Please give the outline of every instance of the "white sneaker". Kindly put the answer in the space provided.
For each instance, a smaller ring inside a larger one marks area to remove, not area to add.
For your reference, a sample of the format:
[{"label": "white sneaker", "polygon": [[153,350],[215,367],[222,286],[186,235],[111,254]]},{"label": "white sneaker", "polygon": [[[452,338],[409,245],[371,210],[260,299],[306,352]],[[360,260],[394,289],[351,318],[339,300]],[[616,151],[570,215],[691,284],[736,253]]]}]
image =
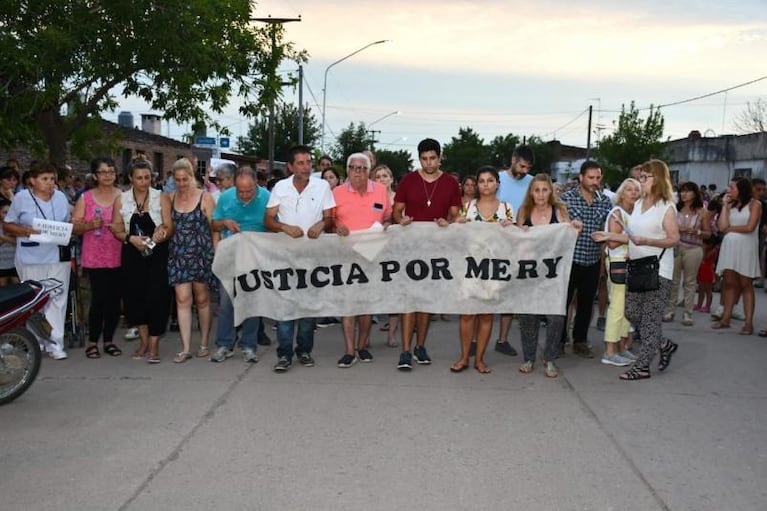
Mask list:
[{"label": "white sneaker", "polygon": [[601,361],[602,364],[617,366],[622,367],[630,365],[632,362],[631,360],[624,358],[617,354],[611,355],[603,354]]},{"label": "white sneaker", "polygon": [[68,358],[68,356],[66,352],[62,349],[57,349],[50,352],[49,353],[51,357],[55,360],[63,360]]},{"label": "white sneaker", "polygon": [[741,308],[739,307],[734,307],[732,313],[732,318],[738,320],[742,321],[745,320],[745,316]]},{"label": "white sneaker", "polygon": [[723,305],[718,305],[711,313],[711,317],[716,320],[722,319],[721,318],[723,314],[724,310],[724,309]]},{"label": "white sneaker", "polygon": [[129,328],[129,329],[128,328],[124,335],[124,339],[127,340],[134,340],[138,338],[139,338],[139,333],[137,327]]}]

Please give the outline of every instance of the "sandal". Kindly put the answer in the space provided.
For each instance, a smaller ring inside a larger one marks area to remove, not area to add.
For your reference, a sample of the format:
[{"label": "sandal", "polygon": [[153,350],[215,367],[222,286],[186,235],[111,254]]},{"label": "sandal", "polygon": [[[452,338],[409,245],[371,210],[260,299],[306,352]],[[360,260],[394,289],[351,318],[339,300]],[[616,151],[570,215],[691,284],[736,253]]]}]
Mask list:
[{"label": "sandal", "polygon": [[557,378],[559,375],[559,371],[556,365],[550,361],[546,361],[544,371],[546,377],[551,378]]},{"label": "sandal", "polygon": [[105,353],[109,355],[114,357],[122,355],[122,352],[120,348],[113,343],[105,343],[103,348]]},{"label": "sandal", "polygon": [[753,328],[748,328],[744,326],[738,333],[740,335],[753,335]]},{"label": "sandal", "polygon": [[192,353],[188,352],[178,352],[173,360],[174,363],[183,363],[192,358]]},{"label": "sandal", "polygon": [[94,344],[95,345],[90,345],[84,352],[86,357],[90,359],[96,359],[101,358],[101,354],[100,354],[98,346]]},{"label": "sandal", "polygon": [[475,364],[474,368],[481,374],[489,374],[491,373],[491,369],[483,362],[475,362]]},{"label": "sandal", "polygon": [[391,348],[395,348],[399,346],[399,342],[394,339],[391,338],[387,339],[387,340],[385,344],[386,346]]},{"label": "sandal", "polygon": [[467,369],[468,369],[469,365],[468,363],[463,363],[457,362],[450,367],[450,371],[454,373],[458,373],[462,372]]},{"label": "sandal", "polygon": [[712,329],[725,329],[730,328],[730,324],[728,323],[723,323],[720,321],[716,321],[718,322],[714,322],[711,326]]},{"label": "sandal", "polygon": [[161,360],[158,354],[150,354],[146,355],[146,362],[150,364],[158,364],[162,361]]},{"label": "sandal", "polygon": [[532,372],[534,368],[534,363],[531,361],[525,361],[519,368],[519,372],[523,373],[524,374],[528,374]]},{"label": "sandal", "polygon": [[139,349],[135,351],[134,351],[131,357],[135,360],[141,360],[145,359],[147,355],[146,351],[143,351]]},{"label": "sandal", "polygon": [[668,339],[665,347],[661,347],[660,352],[660,357],[658,365],[658,370],[663,371],[667,368],[670,363],[671,357],[678,349],[678,344],[675,343],[669,340]]},{"label": "sandal", "polygon": [[208,347],[209,346],[200,346],[196,354],[197,359],[198,358],[205,358],[209,356],[210,355],[210,351]]},{"label": "sandal", "polygon": [[633,367],[626,372],[620,375],[619,379],[626,381],[632,381],[636,380],[647,379],[651,377],[649,369],[642,369],[635,367]]}]

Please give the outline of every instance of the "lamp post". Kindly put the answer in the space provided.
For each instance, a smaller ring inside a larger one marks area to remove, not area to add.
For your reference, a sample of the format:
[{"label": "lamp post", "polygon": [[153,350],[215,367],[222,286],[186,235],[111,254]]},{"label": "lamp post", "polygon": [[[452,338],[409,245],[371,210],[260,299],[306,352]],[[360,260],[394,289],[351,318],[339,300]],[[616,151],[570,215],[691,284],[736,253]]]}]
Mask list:
[{"label": "lamp post", "polygon": [[399,111],[394,111],[392,112],[387,114],[367,124],[367,127],[370,127],[392,116],[399,115],[402,113]]},{"label": "lamp post", "polygon": [[329,70],[336,65],[346,60],[372,46],[388,42],[390,40],[380,40],[378,41],[372,42],[341,58],[333,62],[327,66],[324,72],[323,91],[322,117],[321,146],[323,153],[325,149],[324,143],[326,123],[326,104],[327,78]]}]

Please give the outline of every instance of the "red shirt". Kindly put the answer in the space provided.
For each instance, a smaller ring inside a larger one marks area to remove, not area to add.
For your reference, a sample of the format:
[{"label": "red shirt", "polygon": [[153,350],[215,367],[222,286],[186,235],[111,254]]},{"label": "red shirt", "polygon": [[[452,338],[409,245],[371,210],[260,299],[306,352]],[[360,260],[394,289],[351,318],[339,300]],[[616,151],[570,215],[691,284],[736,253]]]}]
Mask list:
[{"label": "red shirt", "polygon": [[387,189],[379,183],[369,180],[367,190],[363,195],[353,189],[350,183],[340,184],[332,191],[336,204],[335,213],[335,220],[337,225],[346,227],[351,231],[366,229],[370,227],[376,222],[383,224],[384,220],[391,216],[392,208]]},{"label": "red shirt", "polygon": [[430,183],[425,181],[417,170],[405,175],[397,185],[395,203],[405,203],[405,214],[415,221],[433,221],[438,218],[449,219],[449,209],[454,206],[460,208],[462,204],[460,186],[457,180],[451,175],[443,172],[435,182]]}]

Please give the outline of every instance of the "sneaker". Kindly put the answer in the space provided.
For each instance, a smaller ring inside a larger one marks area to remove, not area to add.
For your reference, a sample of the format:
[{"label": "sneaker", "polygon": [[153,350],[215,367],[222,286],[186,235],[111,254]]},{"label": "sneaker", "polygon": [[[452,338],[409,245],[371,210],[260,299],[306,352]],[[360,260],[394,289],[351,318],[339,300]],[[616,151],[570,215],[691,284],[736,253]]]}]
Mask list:
[{"label": "sneaker", "polygon": [[413,352],[416,363],[420,365],[427,365],[431,364],[431,359],[428,355],[426,350],[424,346],[416,346]]},{"label": "sneaker", "polygon": [[743,312],[740,308],[734,307],[731,315],[733,319],[740,320],[742,321],[745,320],[745,316]]},{"label": "sneaker", "polygon": [[718,305],[711,313],[711,315],[712,319],[717,320],[721,319],[722,316],[724,311],[724,307],[722,305]]},{"label": "sneaker", "polygon": [[619,356],[625,359],[627,359],[633,362],[633,361],[637,360],[637,356],[632,352],[628,350],[619,353]]},{"label": "sneaker", "polygon": [[353,355],[348,354],[344,354],[337,362],[337,366],[340,368],[349,368],[357,362],[357,358]]},{"label": "sneaker", "polygon": [[573,347],[572,349],[573,353],[583,358],[590,358],[588,359],[594,358],[593,352],[590,346],[584,342],[582,343],[573,343]]},{"label": "sneaker", "polygon": [[249,363],[258,363],[258,358],[256,354],[255,350],[248,348],[241,350],[242,360]]},{"label": "sneaker", "polygon": [[665,322],[671,322],[673,321],[675,316],[674,313],[668,313],[664,314],[662,321]]},{"label": "sneaker", "polygon": [[496,351],[505,355],[511,356],[515,356],[519,353],[512,347],[508,341],[496,341],[495,346],[495,351]]},{"label": "sneaker", "polygon": [[596,325],[596,328],[600,331],[605,331],[606,324],[606,320],[605,317],[598,317]]},{"label": "sneaker", "polygon": [[360,349],[362,350],[358,350],[357,354],[360,361],[364,363],[369,363],[373,361],[373,357],[371,353],[366,349]]},{"label": "sneaker", "polygon": [[609,355],[605,353],[601,359],[601,363],[606,365],[610,365],[622,367],[630,365],[632,361],[628,359],[622,357],[618,354]]},{"label": "sneaker", "polygon": [[292,365],[292,361],[287,357],[281,356],[276,363],[273,368],[275,372],[285,372],[289,370]]},{"label": "sneaker", "polygon": [[210,360],[212,362],[222,362],[234,355],[234,351],[226,347],[218,347],[216,351],[211,355]]},{"label": "sneaker", "polygon": [[328,318],[323,318],[319,319],[316,323],[316,326],[320,328],[326,328],[334,325],[340,322],[334,317],[326,317]]},{"label": "sneaker", "polygon": [[412,356],[410,352],[403,352],[400,356],[399,361],[397,365],[397,369],[404,371],[410,371],[412,368]]},{"label": "sneaker", "polygon": [[257,344],[261,346],[268,346],[272,344],[272,341],[270,337],[264,332],[259,335],[257,340]]},{"label": "sneaker", "polygon": [[127,340],[134,340],[138,338],[139,338],[139,332],[137,327],[132,327],[127,330],[124,335],[124,339]]},{"label": "sneaker", "polygon": [[315,363],[314,360],[309,353],[300,353],[297,358],[300,364],[305,367],[313,367]]},{"label": "sneaker", "polygon": [[693,323],[692,315],[688,313],[684,313],[683,319],[682,321],[682,325],[687,326],[693,326],[694,322]]},{"label": "sneaker", "polygon": [[49,353],[51,358],[55,360],[63,360],[68,358],[67,352],[62,349],[56,349],[54,350],[53,350]]}]

